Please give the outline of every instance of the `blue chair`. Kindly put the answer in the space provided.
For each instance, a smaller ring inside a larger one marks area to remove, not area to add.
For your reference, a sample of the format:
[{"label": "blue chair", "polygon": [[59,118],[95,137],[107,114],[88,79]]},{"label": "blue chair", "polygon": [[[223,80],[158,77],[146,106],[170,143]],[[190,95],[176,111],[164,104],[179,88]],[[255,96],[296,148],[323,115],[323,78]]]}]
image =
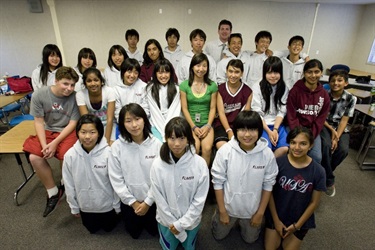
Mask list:
[{"label": "blue chair", "polygon": [[23,114],[25,115],[18,115],[12,118],[10,121],[8,125],[9,127],[13,127],[26,120],[34,120],[34,117],[32,115],[28,114]]},{"label": "blue chair", "polygon": [[323,88],[327,91],[331,90],[330,89],[330,87],[329,83],[325,83],[324,85],[323,83]]}]

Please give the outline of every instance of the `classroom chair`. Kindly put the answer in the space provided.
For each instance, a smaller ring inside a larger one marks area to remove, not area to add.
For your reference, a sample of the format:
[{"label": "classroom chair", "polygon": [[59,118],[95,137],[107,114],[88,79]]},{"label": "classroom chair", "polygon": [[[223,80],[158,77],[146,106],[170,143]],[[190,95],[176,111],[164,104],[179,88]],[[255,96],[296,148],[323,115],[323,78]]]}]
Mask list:
[{"label": "classroom chair", "polygon": [[369,155],[368,154],[369,150],[374,149],[375,149],[375,146],[371,145],[375,136],[375,121],[371,121],[368,125],[366,133],[364,137],[361,145],[357,153],[356,160],[361,170],[371,169],[375,169],[375,161],[365,161],[366,159]]}]

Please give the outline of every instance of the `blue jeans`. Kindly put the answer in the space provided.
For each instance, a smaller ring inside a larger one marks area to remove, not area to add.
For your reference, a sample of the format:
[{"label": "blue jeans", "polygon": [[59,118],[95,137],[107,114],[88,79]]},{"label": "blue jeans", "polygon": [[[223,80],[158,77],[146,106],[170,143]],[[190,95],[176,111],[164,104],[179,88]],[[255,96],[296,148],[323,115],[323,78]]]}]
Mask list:
[{"label": "blue jeans", "polygon": [[308,152],[308,155],[316,162],[320,164],[321,164],[322,159],[321,142],[321,138],[319,135],[315,138],[314,143],[314,145],[312,149]]},{"label": "blue jeans", "polygon": [[349,133],[343,133],[341,136],[336,149],[332,154],[331,149],[332,145],[331,140],[331,133],[325,126],[320,134],[322,142],[322,160],[321,165],[325,168],[326,174],[326,186],[329,187],[333,185],[335,180],[335,176],[334,176],[333,172],[340,163],[347,157],[349,149],[349,137],[350,139]]}]

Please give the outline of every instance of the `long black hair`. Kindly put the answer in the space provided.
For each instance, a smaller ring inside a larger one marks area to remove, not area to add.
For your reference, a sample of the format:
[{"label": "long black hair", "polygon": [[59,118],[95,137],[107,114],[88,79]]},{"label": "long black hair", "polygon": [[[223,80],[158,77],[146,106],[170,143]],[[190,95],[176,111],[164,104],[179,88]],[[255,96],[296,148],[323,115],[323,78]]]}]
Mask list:
[{"label": "long black hair", "polygon": [[117,67],[112,60],[112,55],[117,51],[122,55],[124,56],[124,62],[129,56],[127,54],[125,49],[120,45],[113,45],[110,49],[108,54],[108,58],[107,63],[110,68],[114,67],[115,68],[118,70],[120,70],[120,67]]},{"label": "long black hair", "polygon": [[207,71],[205,75],[204,76],[204,82],[208,84],[209,85],[211,84],[211,80],[209,78],[209,73],[210,69],[208,57],[203,53],[199,53],[201,54],[195,54],[192,59],[189,68],[189,77],[188,82],[189,86],[192,86],[194,79],[194,69],[193,71],[194,66],[203,62],[204,61],[208,62],[207,63]]},{"label": "long black hair", "polygon": [[143,56],[144,61],[143,63],[148,67],[152,64],[154,63],[151,58],[150,58],[148,54],[147,49],[149,45],[153,44],[157,47],[159,51],[159,55],[158,59],[164,59],[164,54],[161,46],[159,42],[155,39],[150,39],[146,42]]},{"label": "long black hair", "polygon": [[274,97],[274,101],[275,109],[277,110],[278,105],[283,105],[287,104],[282,102],[282,98],[285,93],[286,89],[286,87],[285,83],[283,79],[283,68],[281,60],[277,57],[273,56],[271,56],[264,62],[263,67],[263,77],[260,83],[260,87],[263,99],[264,99],[266,103],[264,112],[267,113],[270,109],[270,107],[271,103],[270,98],[272,94],[272,87],[270,83],[266,80],[266,74],[270,72],[275,72],[280,74],[280,78],[276,85],[276,89]]},{"label": "long black hair", "polygon": [[167,94],[168,108],[169,108],[173,101],[177,93],[176,84],[174,81],[174,78],[175,72],[173,67],[169,60],[165,59],[160,59],[155,64],[151,83],[147,85],[147,89],[148,91],[151,87],[151,94],[153,98],[157,104],[160,110],[161,107],[159,94],[160,86],[161,85],[157,78],[157,73],[160,72],[169,72],[170,74],[170,78],[168,83],[167,84]]},{"label": "long black hair", "polygon": [[48,75],[49,70],[50,70],[49,66],[49,62],[48,60],[50,55],[56,55],[60,58],[60,62],[56,67],[56,69],[62,67],[63,63],[62,56],[60,51],[57,45],[53,44],[48,44],[44,46],[42,53],[42,63],[40,73],[40,78],[42,82],[43,85],[47,85]]}]

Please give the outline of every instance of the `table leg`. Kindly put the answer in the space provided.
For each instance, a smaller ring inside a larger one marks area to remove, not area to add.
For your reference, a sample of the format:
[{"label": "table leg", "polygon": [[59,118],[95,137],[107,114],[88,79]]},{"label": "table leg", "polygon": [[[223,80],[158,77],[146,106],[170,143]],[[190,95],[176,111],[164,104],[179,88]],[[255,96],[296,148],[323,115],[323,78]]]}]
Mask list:
[{"label": "table leg", "polygon": [[25,170],[19,153],[15,153],[15,157],[20,168],[23,179],[24,177],[24,182],[19,186],[14,194],[14,201],[17,206],[19,205],[17,198],[18,194],[21,190],[28,182],[33,176],[34,176],[35,172],[31,165],[29,161],[28,154],[25,154],[25,156],[27,160],[28,165],[29,165],[31,170],[31,174],[27,175]]}]

